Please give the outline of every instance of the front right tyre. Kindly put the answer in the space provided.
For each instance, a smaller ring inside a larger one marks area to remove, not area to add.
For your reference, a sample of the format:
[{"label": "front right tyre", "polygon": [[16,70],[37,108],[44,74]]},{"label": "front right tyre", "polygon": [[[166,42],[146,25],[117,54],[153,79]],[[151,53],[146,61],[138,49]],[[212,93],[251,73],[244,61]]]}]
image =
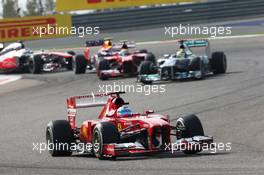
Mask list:
[{"label": "front right tyre", "polygon": [[[180,130],[180,138],[177,139],[184,138],[190,138],[196,136],[204,136],[204,131],[201,122],[197,116],[192,114],[187,116],[181,117],[176,121],[176,127],[179,132]],[[187,150],[182,151],[186,154],[195,154],[201,151],[203,151],[199,148],[194,148],[196,149],[188,150]]]}]

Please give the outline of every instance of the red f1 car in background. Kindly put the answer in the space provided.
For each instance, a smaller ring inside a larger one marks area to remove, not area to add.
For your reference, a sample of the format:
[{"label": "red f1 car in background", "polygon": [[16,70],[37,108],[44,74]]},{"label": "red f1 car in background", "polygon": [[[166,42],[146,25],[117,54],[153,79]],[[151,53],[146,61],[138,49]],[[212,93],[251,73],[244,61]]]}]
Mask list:
[{"label": "red f1 car in background", "polygon": [[19,41],[19,42],[12,43],[5,47],[3,43],[0,44],[0,71],[3,72],[12,72],[17,71],[28,72],[36,74],[43,72],[50,72],[58,70],[64,68],[68,70],[72,70],[73,68],[73,58],[75,54],[72,51],[67,53],[60,52],[56,52],[44,51],[35,52],[25,47],[23,42]]},{"label": "red f1 car in background", "polygon": [[[152,110],[148,110],[143,114],[135,113],[128,107],[128,103],[123,100],[120,96],[120,94],[125,92],[113,92],[115,93],[101,94],[94,94],[90,95],[69,97],[67,100],[68,114],[68,120],[56,120],[48,123],[46,131],[46,142],[57,146],[49,147],[50,154],[53,156],[69,156],[74,151],[78,152],[78,150],[72,150],[72,145],[80,143],[89,144],[93,146],[85,151],[94,155],[100,159],[114,158],[120,156],[126,156],[139,154],[165,152],[166,151],[172,151],[167,147],[174,142],[172,142],[173,137],[176,137],[176,143],[180,145],[179,150],[187,154],[194,154],[203,150],[201,145],[209,145],[213,142],[213,138],[204,135],[204,131],[201,123],[197,116],[193,115],[178,118],[175,126],[172,126],[168,116],[154,113]],[[99,115],[98,120],[92,120],[90,119],[83,122],[80,127],[76,127],[76,116],[78,108],[98,107],[99,106],[104,106]]]},{"label": "red f1 car in background", "polygon": [[[86,48],[84,52],[84,56],[79,56],[81,55],[76,56],[76,62],[75,66],[76,70],[75,73],[85,73],[87,67],[91,69],[95,68],[98,76],[101,80],[105,80],[111,77],[128,76],[133,76],[137,75],[137,71],[138,67],[142,61],[144,61],[147,55],[153,55],[152,53],[148,53],[147,49],[137,50],[130,52],[129,49],[135,49],[136,45],[134,42],[122,41],[118,43],[112,43],[111,39],[104,39],[106,40],[92,41],[86,41]],[[102,46],[97,53],[90,57],[89,58],[90,51],[90,47],[97,46],[99,45]],[[155,58],[152,58],[153,62],[155,62]]]}]

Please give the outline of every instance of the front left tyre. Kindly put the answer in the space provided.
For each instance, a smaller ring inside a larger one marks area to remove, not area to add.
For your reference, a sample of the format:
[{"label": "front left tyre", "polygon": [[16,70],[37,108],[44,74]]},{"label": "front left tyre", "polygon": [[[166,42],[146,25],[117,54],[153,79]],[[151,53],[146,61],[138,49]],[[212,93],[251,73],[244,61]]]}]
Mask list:
[{"label": "front left tyre", "polygon": [[113,124],[109,122],[101,122],[96,125],[93,131],[93,152],[96,157],[100,159],[112,159],[116,157],[105,157],[103,152],[103,148],[104,144],[114,143],[118,143],[120,140],[120,136],[116,126]]},{"label": "front left tyre", "polygon": [[140,64],[138,72],[139,75],[144,75],[155,74],[156,72],[155,66],[153,62],[151,61],[144,61]]},{"label": "front left tyre", "polygon": [[77,55],[74,60],[74,68],[73,66],[75,74],[84,74],[86,72],[87,64],[87,60],[86,60],[84,55]]},{"label": "front left tyre", "polygon": [[142,62],[141,63],[138,69],[138,75],[137,77],[138,81],[144,84],[152,84],[152,81],[150,80],[145,80],[144,76],[151,75],[151,74],[155,74],[157,73],[157,69],[156,69],[154,64],[153,62],[149,60],[146,60]]},{"label": "front left tyre", "polygon": [[108,78],[109,77],[105,75],[101,72],[103,71],[110,70],[110,65],[109,61],[103,58],[101,58],[98,63],[97,70],[97,74],[101,81],[102,80],[107,80]]}]

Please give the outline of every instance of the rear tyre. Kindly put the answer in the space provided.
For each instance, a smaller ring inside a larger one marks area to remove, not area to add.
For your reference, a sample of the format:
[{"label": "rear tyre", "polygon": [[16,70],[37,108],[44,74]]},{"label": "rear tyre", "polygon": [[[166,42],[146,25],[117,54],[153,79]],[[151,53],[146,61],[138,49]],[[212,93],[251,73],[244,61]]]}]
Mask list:
[{"label": "rear tyre", "polygon": [[[176,127],[181,133],[180,138],[188,138],[196,136],[204,136],[204,131],[201,123],[199,119],[196,115],[187,115],[189,116],[180,117],[176,122]],[[195,154],[201,151],[201,149],[197,148],[198,149],[188,150],[182,151],[186,154]]]},{"label": "rear tyre", "polygon": [[95,127],[93,131],[93,152],[96,157],[100,159],[113,159],[116,157],[105,157],[103,154],[103,145],[105,144],[114,143],[118,143],[120,139],[120,136],[118,131],[115,125],[109,122],[101,122],[103,123],[98,123]]},{"label": "rear tyre", "polygon": [[29,71],[34,74],[40,74],[42,72],[43,66],[43,61],[41,57],[41,55],[34,55],[33,57],[29,58]]},{"label": "rear tyre", "polygon": [[75,58],[74,64],[74,68],[75,74],[84,74],[86,71],[87,64],[87,60],[85,59],[84,55],[77,55]]},{"label": "rear tyre", "polygon": [[100,72],[106,70],[110,70],[110,64],[108,60],[104,59],[100,59],[98,64],[98,68],[97,72],[99,73],[97,73],[99,78],[102,80],[107,80],[108,78],[107,76]]},{"label": "rear tyre", "polygon": [[200,75],[195,77],[196,80],[200,80],[204,79],[205,75],[205,71],[204,64],[201,58],[199,57],[197,58],[197,62],[198,70],[202,73]]},{"label": "rear tyre", "polygon": [[227,66],[227,62],[226,55],[225,56],[224,52],[214,52],[212,55],[211,64],[213,71],[214,74],[222,74],[226,73]]},{"label": "rear tyre", "polygon": [[73,153],[72,152],[70,148],[72,142],[73,144],[73,132],[70,125],[68,121],[64,120],[56,120],[48,123],[46,130],[46,141],[49,147],[48,146],[50,155],[53,156],[69,156]]}]

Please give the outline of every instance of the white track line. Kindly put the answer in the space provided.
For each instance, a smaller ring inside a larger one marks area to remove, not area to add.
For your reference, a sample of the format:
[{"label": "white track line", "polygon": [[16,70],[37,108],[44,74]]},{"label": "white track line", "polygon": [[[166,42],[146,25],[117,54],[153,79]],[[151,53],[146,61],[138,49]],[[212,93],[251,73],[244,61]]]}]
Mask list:
[{"label": "white track line", "polygon": [[[231,39],[247,38],[262,37],[264,36],[264,34],[253,34],[249,35],[243,35],[227,36],[219,37],[203,38],[192,38],[195,39],[203,39],[216,40]],[[159,44],[170,43],[174,43],[180,40],[181,39],[176,39],[174,40],[168,40],[160,41],[156,41],[140,42],[136,44],[138,45],[144,45]],[[191,37],[190,39],[192,39]]]},{"label": "white track line", "polygon": [[[264,35],[264,34],[252,34],[248,35],[243,35],[227,36],[219,37],[203,38],[192,38],[195,39],[204,39],[215,40],[232,39],[246,38],[263,37]],[[180,40],[178,39],[174,39],[176,40],[171,40],[157,41],[153,41],[141,42],[135,43],[138,45],[150,45],[161,44],[170,43],[174,43]],[[51,49],[54,50],[58,51],[73,50],[79,50],[83,51],[84,49],[84,47],[75,47],[77,48],[72,47],[74,48],[69,48],[55,49]]]},{"label": "white track line", "polygon": [[0,75],[0,85],[1,85],[15,81],[16,81],[22,78],[22,76],[16,75]]}]

